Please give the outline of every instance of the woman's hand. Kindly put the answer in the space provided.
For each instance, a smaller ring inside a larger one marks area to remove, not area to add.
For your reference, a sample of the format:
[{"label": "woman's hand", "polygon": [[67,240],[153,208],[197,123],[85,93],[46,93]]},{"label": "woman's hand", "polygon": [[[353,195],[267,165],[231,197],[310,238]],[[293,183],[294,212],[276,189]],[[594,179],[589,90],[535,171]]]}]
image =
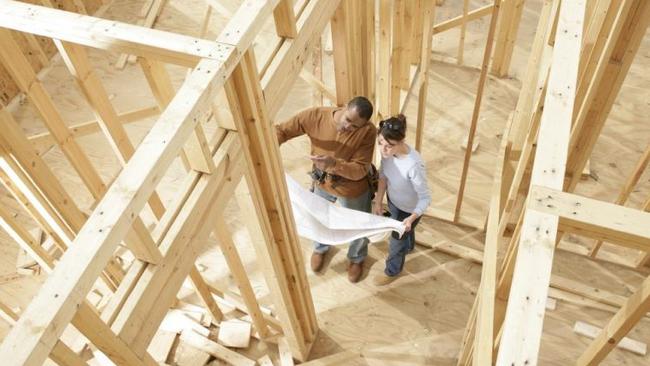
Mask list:
[{"label": "woman's hand", "polygon": [[404,233],[410,232],[412,227],[413,222],[417,219],[417,215],[411,215],[409,216],[403,220],[403,224],[405,225],[405,229]]},{"label": "woman's hand", "polygon": [[383,208],[381,202],[379,202],[373,201],[372,208],[372,213],[379,216],[383,215]]}]

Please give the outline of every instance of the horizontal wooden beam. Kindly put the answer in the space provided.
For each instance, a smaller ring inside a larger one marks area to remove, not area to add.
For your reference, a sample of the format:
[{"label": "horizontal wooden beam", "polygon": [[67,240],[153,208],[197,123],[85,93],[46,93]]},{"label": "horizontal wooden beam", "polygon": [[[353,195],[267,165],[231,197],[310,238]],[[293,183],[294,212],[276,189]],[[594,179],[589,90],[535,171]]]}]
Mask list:
[{"label": "horizontal wooden beam", "polygon": [[120,52],[142,56],[188,67],[194,67],[200,59],[209,59],[218,60],[229,47],[221,43],[183,35],[80,14],[17,1],[5,0],[0,0],[0,26],[14,30],[115,52]]},{"label": "horizontal wooden beam", "polygon": [[560,231],[570,232],[640,250],[650,251],[650,213],[606,202],[599,201],[574,194],[563,192],[540,186],[533,186],[529,195],[527,207],[536,211],[558,216],[560,218],[559,227]]},{"label": "horizontal wooden beam", "polygon": [[[118,120],[124,124],[136,122],[146,118],[160,114],[160,110],[158,106],[152,106],[144,108],[138,109],[118,114]],[[97,132],[101,132],[101,128],[97,119],[80,123],[68,127],[73,138],[76,138],[92,134]],[[42,153],[43,151],[56,144],[56,141],[49,131],[28,136],[28,138],[36,150]]]},{"label": "horizontal wooden beam", "polygon": [[439,23],[433,26],[433,35],[437,34],[462,25],[464,20],[466,22],[475,20],[492,13],[493,3],[474,10],[468,12],[466,17],[462,15],[450,19]]}]

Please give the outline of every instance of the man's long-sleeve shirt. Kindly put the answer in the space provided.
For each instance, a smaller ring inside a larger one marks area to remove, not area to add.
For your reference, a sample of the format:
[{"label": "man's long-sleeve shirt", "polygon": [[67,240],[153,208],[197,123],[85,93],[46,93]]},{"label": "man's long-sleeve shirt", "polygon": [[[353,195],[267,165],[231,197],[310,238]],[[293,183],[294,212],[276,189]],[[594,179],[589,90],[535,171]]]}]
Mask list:
[{"label": "man's long-sleeve shirt", "polygon": [[[334,113],[342,108],[332,107],[318,107],[304,110],[285,122],[276,126],[277,139],[280,144],[292,138],[305,134],[311,139],[311,155],[323,155],[335,157],[335,164],[327,169],[328,177],[319,187],[331,194],[342,197],[351,198],[357,197],[368,190],[367,174],[372,158],[376,136],[376,128],[372,123],[368,123],[356,129],[345,132],[338,132],[334,118]],[[343,179],[331,179],[329,175],[341,176]]]}]

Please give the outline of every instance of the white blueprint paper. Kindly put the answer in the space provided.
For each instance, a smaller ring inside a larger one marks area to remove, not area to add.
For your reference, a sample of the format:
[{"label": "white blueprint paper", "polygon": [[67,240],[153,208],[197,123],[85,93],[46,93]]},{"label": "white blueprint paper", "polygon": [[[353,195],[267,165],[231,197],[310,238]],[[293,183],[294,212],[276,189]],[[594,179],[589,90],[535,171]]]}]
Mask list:
[{"label": "white blueprint paper", "polygon": [[385,217],[345,208],[334,204],[302,187],[290,176],[286,175],[287,185],[298,233],[301,236],[327,245],[342,245],[359,238],[368,237],[371,242],[382,241],[390,232],[395,231],[402,235],[404,231],[404,225],[399,221]]}]

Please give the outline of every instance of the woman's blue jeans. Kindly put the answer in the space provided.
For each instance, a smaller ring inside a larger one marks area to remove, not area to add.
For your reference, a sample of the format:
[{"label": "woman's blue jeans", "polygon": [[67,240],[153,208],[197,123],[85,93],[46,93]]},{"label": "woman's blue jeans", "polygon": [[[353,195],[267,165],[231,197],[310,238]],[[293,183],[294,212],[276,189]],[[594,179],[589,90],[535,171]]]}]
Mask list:
[{"label": "woman's blue jeans", "polygon": [[[393,231],[389,240],[389,252],[386,261],[385,274],[389,276],[396,276],[402,271],[405,261],[406,255],[414,249],[415,243],[415,228],[420,220],[419,216],[413,223],[410,231],[405,233],[402,237],[399,237],[399,233]],[[398,208],[388,199],[388,208],[391,216],[390,217],[396,220],[402,221],[412,214],[404,211],[403,211]]]}]

